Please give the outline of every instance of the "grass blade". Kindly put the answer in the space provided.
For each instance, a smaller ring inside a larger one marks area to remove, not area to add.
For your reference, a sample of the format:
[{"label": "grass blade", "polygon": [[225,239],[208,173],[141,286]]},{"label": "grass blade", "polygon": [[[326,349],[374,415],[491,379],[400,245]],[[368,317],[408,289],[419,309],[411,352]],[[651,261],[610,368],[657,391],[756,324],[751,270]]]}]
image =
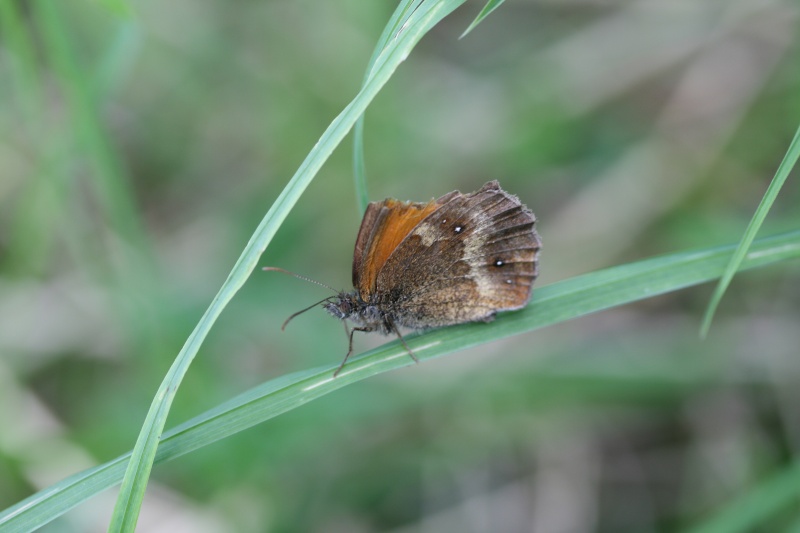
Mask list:
[{"label": "grass blade", "polygon": [[[368,63],[363,83],[366,84],[372,75],[373,68],[379,56],[388,45],[395,34],[399,31],[421,4],[422,0],[404,0],[398,6],[383,31]],[[364,152],[364,113],[358,119],[354,127],[353,144],[353,164],[356,198],[360,214],[364,213],[369,202],[369,196],[366,183],[366,170]]]},{"label": "grass blade", "polygon": [[42,85],[39,76],[36,55],[31,35],[20,11],[20,6],[13,2],[0,2],[0,31],[2,31],[3,43],[9,52],[8,57],[12,72],[11,80],[16,83],[14,96],[19,99],[26,127],[39,123],[39,117],[42,99]]},{"label": "grass blade", "polygon": [[465,0],[430,0],[420,5],[377,57],[367,81],[351,103],[334,119],[260,223],[220,290],[187,340],[164,379],[151,405],[128,464],[108,531],[132,531],[135,527],[161,434],[175,394],[188,368],[211,328],[223,310],[242,286],[254,269],[259,258],[302,193],[330,155],[350,130],[372,100],[423,35],[439,21],[461,4]]},{"label": "grass blade", "polygon": [[739,498],[735,499],[727,505],[716,515],[701,525],[689,530],[690,533],[735,533],[753,531],[757,530],[760,524],[772,514],[790,505],[796,506],[798,497],[800,493],[800,463],[796,463],[783,470]]},{"label": "grass blade", "polygon": [[731,257],[729,262],[712,295],[703,318],[700,332],[701,338],[705,338],[708,332],[716,310],[723,296],[733,277],[738,270],[749,248],[788,176],[800,156],[800,128],[799,126],[786,154],[745,231],[739,244]]},{"label": "grass blade", "polygon": [[364,134],[364,116],[359,118],[354,127],[353,144],[353,161],[354,185],[359,213],[363,215],[369,202],[369,196],[366,183],[366,173],[363,136]]},{"label": "grass blade", "polygon": [[[530,331],[609,308],[652,297],[709,281],[721,276],[734,245],[658,257],[579,276],[538,289],[531,304],[523,311],[502,314],[492,324],[468,324],[407,336],[406,341],[421,360],[442,356],[471,346]],[[269,381],[165,433],[155,456],[155,462],[164,462],[202,447],[293,409],[335,390],[373,375],[412,364],[403,347],[395,340],[353,359],[335,380],[331,375],[338,362],[324,367],[298,372]],[[96,494],[118,483],[131,456],[127,454],[102,465],[77,474],[35,494],[0,514],[0,528],[4,531],[29,531],[43,525]],[[781,261],[800,258],[800,230],[756,241],[742,263],[742,269],[761,267]],[[800,493],[800,486],[795,486],[795,494]]]},{"label": "grass blade", "polygon": [[[36,19],[40,22],[48,56],[52,61],[60,78],[60,85],[63,89],[77,127],[80,140],[93,166],[92,185],[101,201],[105,216],[119,235],[134,245],[141,259],[145,259],[144,267],[150,267],[154,264],[144,227],[133,200],[134,196],[128,176],[104,130],[97,106],[96,92],[89,82],[90,76],[86,76],[86,69],[79,63],[73,37],[70,33],[60,2],[49,0],[38,0],[31,3]],[[125,258],[132,261],[138,258]]]},{"label": "grass blade", "polygon": [[503,4],[505,0],[489,0],[481,11],[467,28],[462,34],[459,38],[460,39],[464,37],[469,33],[479,24],[491,13],[501,5]]}]

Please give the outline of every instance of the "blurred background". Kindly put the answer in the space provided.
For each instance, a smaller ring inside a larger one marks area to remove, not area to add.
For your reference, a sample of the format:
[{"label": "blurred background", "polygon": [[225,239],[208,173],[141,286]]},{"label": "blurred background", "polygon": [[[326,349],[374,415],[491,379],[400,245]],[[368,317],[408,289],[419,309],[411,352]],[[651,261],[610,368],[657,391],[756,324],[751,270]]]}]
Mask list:
[{"label": "blurred background", "polygon": [[[371,51],[395,6],[393,2],[221,1],[27,0],[0,4],[0,510],[79,470],[107,461],[131,448],[160,381],[259,222],[325,128],[357,92]],[[713,285],[688,289],[372,378],[155,469],[140,522],[140,531],[490,532],[670,532],[706,518],[792,463],[800,444],[800,287],[796,262],[737,275],[706,341],[698,341],[698,328]],[[465,39],[457,39],[483,6],[469,1],[424,38],[367,112],[365,146],[370,197],[423,201],[457,189],[468,192],[495,178],[536,212],[544,245],[539,286],[593,270],[659,254],[737,242],[793,137],[800,115],[800,6],[792,0],[541,0],[507,2]],[[298,370],[338,362],[347,348],[341,325],[321,310],[309,311],[280,333],[285,317],[328,294],[320,287],[274,273],[256,272],[219,320],[183,382],[167,425],[171,427],[261,382]],[[352,184],[351,143],[347,140],[321,170],[261,260],[349,290],[352,250],[360,219]],[[105,531],[116,495],[112,489],[62,516],[44,531]],[[760,235],[800,228],[798,180],[790,178]],[[800,528],[797,506],[772,514],[764,531]],[[357,353],[386,341],[379,336],[360,336]]]}]

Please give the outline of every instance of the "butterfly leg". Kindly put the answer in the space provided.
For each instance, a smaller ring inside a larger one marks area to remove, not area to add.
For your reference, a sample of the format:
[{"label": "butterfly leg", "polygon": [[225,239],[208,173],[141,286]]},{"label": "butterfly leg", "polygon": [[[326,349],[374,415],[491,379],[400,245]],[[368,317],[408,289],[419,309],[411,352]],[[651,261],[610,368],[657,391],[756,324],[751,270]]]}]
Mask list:
[{"label": "butterfly leg", "polygon": [[[348,332],[349,340],[349,347],[348,351],[346,355],[339,366],[336,370],[333,375],[335,379],[344,366],[353,351],[353,334],[357,331],[368,332],[373,331],[372,328],[366,327],[356,327]],[[345,330],[347,333],[347,326],[345,322]]]},{"label": "butterfly leg", "polygon": [[396,334],[399,339],[409,355],[414,361],[415,363],[419,363],[419,360],[413,352],[406,343],[403,337],[393,322],[389,321],[388,320],[388,324],[393,332]]}]

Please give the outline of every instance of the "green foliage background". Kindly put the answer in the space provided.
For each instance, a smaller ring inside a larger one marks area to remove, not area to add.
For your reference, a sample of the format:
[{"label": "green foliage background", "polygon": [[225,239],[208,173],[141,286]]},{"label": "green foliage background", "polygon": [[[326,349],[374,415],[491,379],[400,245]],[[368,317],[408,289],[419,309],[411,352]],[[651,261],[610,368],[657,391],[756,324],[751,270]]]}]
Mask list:
[{"label": "green foliage background", "polygon": [[[112,0],[51,3],[0,2],[0,476],[0,510],[79,470],[111,459],[131,448],[159,382],[258,223],[328,124],[355,95],[374,45],[395,6],[374,2],[139,2],[133,7]],[[798,404],[800,295],[796,261],[737,275],[705,342],[696,335],[712,286],[684,290],[377,376],[155,469],[138,527],[145,532],[168,519],[193,531],[516,531],[662,531],[702,523],[771,479],[797,479],[792,465],[800,436]],[[426,200],[454,189],[470,192],[494,177],[536,211],[544,241],[541,285],[648,256],[737,241],[792,138],[800,115],[798,8],[793,2],[595,3],[505,3],[463,40],[457,39],[482,6],[468,4],[443,21],[420,44],[367,111],[365,153],[370,197]],[[289,314],[328,294],[318,287],[272,273],[256,273],[214,327],[177,394],[168,428],[265,381],[298,370],[339,362],[347,346],[340,325],[320,311],[308,312],[281,334],[278,327]],[[353,186],[351,155],[344,145],[331,158],[278,232],[261,261],[348,288],[352,247],[360,218]],[[116,494],[108,491],[46,526],[47,531],[92,531],[106,528]],[[760,235],[800,228],[797,180],[789,180]],[[762,527],[800,527],[800,517],[774,495]],[[386,341],[367,336],[358,340],[362,350]]]}]

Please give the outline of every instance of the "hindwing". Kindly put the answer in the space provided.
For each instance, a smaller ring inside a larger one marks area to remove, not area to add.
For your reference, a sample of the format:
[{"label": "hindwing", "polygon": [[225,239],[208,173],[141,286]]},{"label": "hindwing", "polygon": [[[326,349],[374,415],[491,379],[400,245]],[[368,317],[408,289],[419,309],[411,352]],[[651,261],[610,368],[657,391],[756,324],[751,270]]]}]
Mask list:
[{"label": "hindwing", "polygon": [[417,213],[429,212],[411,228],[384,261],[376,273],[374,294],[382,299],[381,305],[389,310],[395,321],[404,326],[415,328],[435,327],[471,321],[491,321],[497,311],[518,309],[525,306],[530,298],[532,284],[538,274],[538,257],[541,241],[534,227],[536,218],[516,197],[502,190],[495,180],[473,193],[465,195],[455,191],[427,205]]}]

